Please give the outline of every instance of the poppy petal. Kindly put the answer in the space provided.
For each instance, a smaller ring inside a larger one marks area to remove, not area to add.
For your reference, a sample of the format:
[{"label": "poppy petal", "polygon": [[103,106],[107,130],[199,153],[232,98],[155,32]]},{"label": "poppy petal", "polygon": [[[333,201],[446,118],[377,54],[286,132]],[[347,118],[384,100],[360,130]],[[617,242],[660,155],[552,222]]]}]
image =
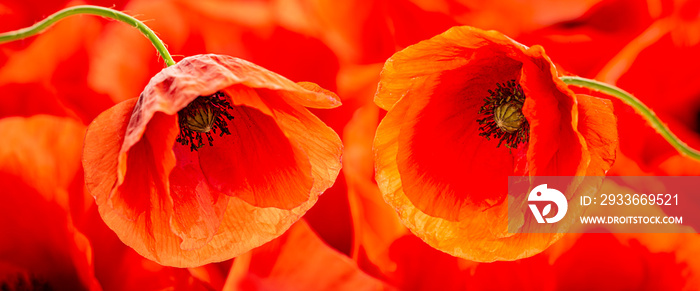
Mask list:
[{"label": "poppy petal", "polygon": [[229,197],[217,191],[210,186],[200,168],[199,157],[191,152],[188,146],[176,144],[174,150],[179,158],[169,177],[170,187],[170,194],[173,200],[173,212],[177,213],[171,222],[172,231],[184,240],[180,246],[186,250],[200,248],[207,244],[217,232],[227,205]]},{"label": "poppy petal", "polygon": [[582,94],[577,94],[578,103],[579,123],[578,129],[586,141],[591,157],[590,163],[585,176],[604,176],[613,164],[616,158],[616,151],[618,147],[618,134],[616,125],[617,121],[615,117],[612,103],[611,101]]},{"label": "poppy petal", "polygon": [[92,121],[86,133],[82,161],[84,166],[86,186],[91,193],[110,193],[117,180],[117,168],[120,145],[122,144],[130,116],[136,103],[137,99],[131,99],[120,103],[105,111]]},{"label": "poppy petal", "polygon": [[[314,181],[313,190],[317,192],[331,187],[341,168],[341,164],[338,158],[342,153],[342,143],[337,133],[323,123],[320,119],[304,108],[299,104],[289,102],[285,102],[290,95],[299,95],[294,92],[278,92],[278,97],[274,96],[271,91],[262,91],[261,94],[265,103],[271,108],[274,117],[280,127],[287,135],[290,140],[297,144],[300,149],[308,156],[308,160],[312,167],[311,175]],[[313,89],[317,92],[325,92],[325,90]],[[303,85],[306,89],[310,85]]]},{"label": "poppy petal", "polygon": [[308,82],[298,82],[297,84],[302,88],[312,92],[321,93],[316,95],[312,95],[290,94],[284,96],[292,103],[296,103],[302,106],[310,108],[328,109],[335,108],[341,105],[340,98],[334,93],[321,87],[314,83]]},{"label": "poppy petal", "polygon": [[310,165],[308,159],[298,147],[293,145],[276,123],[274,119],[254,108],[238,105],[230,111],[235,120],[229,122],[230,135],[223,136],[217,141],[217,145],[200,149],[200,166],[205,175],[209,178],[208,182],[217,189],[225,193],[230,193],[254,206],[263,207],[276,207],[286,209],[293,209],[308,200],[313,181],[310,172]]},{"label": "poppy petal", "polygon": [[576,95],[559,79],[555,68],[545,53],[543,47],[534,46],[527,51],[533,55],[532,62],[525,63],[522,82],[525,93],[528,97],[523,107],[523,113],[530,123],[531,131],[528,152],[528,163],[530,174],[538,176],[555,176],[559,175],[570,176],[584,175],[589,158],[584,137],[577,131],[578,115],[578,109],[576,105]]},{"label": "poppy petal", "polygon": [[79,160],[81,144],[81,139],[86,128],[74,120],[54,117],[45,115],[36,115],[28,118],[12,117],[2,119],[2,127],[0,127],[0,134],[5,142],[13,146],[0,147],[0,170],[11,172],[21,178],[23,182],[35,189],[47,199],[55,201],[68,210],[68,198],[61,189],[68,189],[80,168]]},{"label": "poppy petal", "polygon": [[467,56],[486,44],[495,46],[507,44],[512,44],[512,41],[499,33],[494,31],[483,31],[468,27],[454,27],[428,41],[423,41],[396,53],[386,62],[381,74],[382,79],[375,95],[375,103],[383,109],[388,110],[405,94],[408,87],[419,87],[419,83],[432,75],[462,67],[471,61]]}]

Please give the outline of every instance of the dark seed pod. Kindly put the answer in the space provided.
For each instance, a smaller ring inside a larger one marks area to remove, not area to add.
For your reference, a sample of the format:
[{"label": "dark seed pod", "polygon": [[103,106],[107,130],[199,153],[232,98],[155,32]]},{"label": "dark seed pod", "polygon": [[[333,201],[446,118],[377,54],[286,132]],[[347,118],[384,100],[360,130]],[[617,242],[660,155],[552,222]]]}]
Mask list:
[{"label": "dark seed pod", "polygon": [[193,115],[186,117],[186,125],[191,129],[196,132],[203,133],[209,132],[212,128],[215,120],[213,111],[211,107],[198,107],[193,110]]},{"label": "dark seed pod", "polygon": [[521,109],[522,109],[522,104],[514,102],[508,102],[497,107],[494,111],[494,120],[499,128],[504,131],[510,133],[516,132],[519,128],[520,129],[524,119]]},{"label": "dark seed pod", "polygon": [[480,131],[479,135],[484,137],[488,140],[494,138],[499,140],[497,147],[504,143],[507,148],[516,148],[521,144],[527,143],[529,139],[529,124],[522,112],[522,108],[526,98],[521,86],[514,79],[504,83],[497,83],[493,90],[488,90],[489,96],[484,99],[484,105],[479,109],[478,113],[483,114],[483,118],[477,119]]},{"label": "dark seed pod", "polygon": [[227,99],[227,96],[222,92],[218,92],[208,96],[199,96],[184,108],[178,112],[178,120],[180,131],[176,141],[183,145],[190,145],[191,151],[195,151],[204,146],[203,135],[207,136],[208,144],[212,147],[214,138],[212,135],[218,128],[220,136],[231,134],[224,119],[231,120],[234,118],[227,110],[233,109]]}]

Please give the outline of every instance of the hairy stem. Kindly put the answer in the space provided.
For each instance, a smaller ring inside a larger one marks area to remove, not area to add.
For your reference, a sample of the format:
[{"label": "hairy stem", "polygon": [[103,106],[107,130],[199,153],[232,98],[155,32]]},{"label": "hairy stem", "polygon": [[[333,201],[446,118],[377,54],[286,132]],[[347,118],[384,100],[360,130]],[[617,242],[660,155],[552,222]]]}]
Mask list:
[{"label": "hairy stem", "polygon": [[589,79],[580,77],[565,76],[559,78],[566,84],[590,89],[596,91],[601,92],[614,97],[620,100],[626,104],[634,108],[636,112],[642,116],[648,123],[682,155],[700,161],[700,151],[691,148],[674,134],[669,129],[656,115],[655,113],[638,99],[629,93],[615,86]]},{"label": "hairy stem", "polygon": [[63,9],[49,16],[43,20],[29,27],[13,31],[0,34],[0,43],[8,42],[25,38],[38,34],[57,22],[62,19],[72,15],[82,14],[95,15],[123,22],[137,28],[151,42],[165,62],[167,66],[176,64],[164,44],[153,31],[142,22],[131,16],[119,11],[104,7],[89,5],[81,5]]}]

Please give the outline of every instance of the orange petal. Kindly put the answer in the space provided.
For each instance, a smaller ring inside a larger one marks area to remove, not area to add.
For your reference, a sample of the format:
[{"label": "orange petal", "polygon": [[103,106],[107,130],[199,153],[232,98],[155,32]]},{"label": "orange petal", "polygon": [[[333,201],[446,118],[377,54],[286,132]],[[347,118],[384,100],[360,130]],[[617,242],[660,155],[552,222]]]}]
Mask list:
[{"label": "orange petal", "polygon": [[177,164],[172,170],[169,177],[170,187],[170,194],[173,200],[173,212],[178,214],[173,216],[171,223],[172,231],[183,239],[182,248],[186,250],[201,248],[209,242],[218,231],[221,222],[221,218],[228,204],[229,197],[210,186],[207,179],[200,169],[200,162],[198,156],[191,153],[189,147],[176,144],[173,149],[178,157]]},{"label": "orange petal", "polygon": [[[283,91],[277,92],[266,90],[260,91],[262,99],[269,107],[278,125],[291,141],[295,143],[308,157],[311,168],[311,175],[314,180],[313,191],[317,192],[331,187],[341,168],[341,164],[339,158],[342,153],[342,143],[337,133],[323,123],[320,119],[297,103],[289,102],[292,95],[303,96],[296,91]],[[325,92],[322,90],[314,89],[318,92]],[[306,88],[310,85],[302,85]]]},{"label": "orange petal", "polygon": [[309,82],[298,82],[297,84],[301,87],[309,91],[321,93],[328,97],[322,98],[318,98],[314,100],[305,99],[299,98],[304,95],[299,95],[295,94],[287,97],[292,101],[306,107],[313,108],[323,108],[327,109],[334,108],[341,106],[340,100],[336,94],[317,85],[317,84]]},{"label": "orange petal", "polygon": [[313,182],[310,172],[311,168],[308,158],[298,146],[293,145],[271,116],[264,114],[257,109],[241,105],[233,107],[231,114],[235,119],[229,122],[229,129],[232,133],[218,139],[215,146],[202,148],[199,152],[201,170],[207,178],[209,184],[224,193],[228,193],[258,207],[274,207],[286,209],[293,209],[309,199],[309,195]]},{"label": "orange petal", "polygon": [[131,99],[120,103],[100,114],[89,126],[85,136],[85,144],[83,150],[82,162],[85,170],[85,180],[86,186],[91,193],[98,199],[104,200],[107,197],[101,197],[110,194],[117,180],[117,163],[119,154],[120,146],[123,142],[128,123],[128,119],[136,103],[137,99]]},{"label": "orange petal", "polygon": [[68,210],[68,199],[64,191],[70,187],[79,171],[80,165],[80,150],[85,127],[74,120],[42,115],[38,115],[28,118],[13,117],[1,119],[0,135],[9,146],[0,147],[0,171],[15,174],[25,183],[35,189],[48,200],[52,200]]},{"label": "orange petal", "polygon": [[618,147],[618,142],[617,121],[614,114],[612,103],[608,100],[581,94],[577,94],[579,119],[578,129],[586,141],[591,157],[586,176],[604,176],[611,167],[616,158],[616,151]]},{"label": "orange petal", "polygon": [[559,80],[555,68],[541,47],[535,46],[528,50],[533,56],[533,61],[525,64],[523,79],[523,86],[525,93],[528,97],[523,107],[523,113],[530,123],[531,128],[528,152],[528,165],[531,176],[569,176],[584,175],[589,158],[584,138],[577,130],[578,109],[576,105],[576,96],[563,82]]},{"label": "orange petal", "polygon": [[[477,48],[488,45],[496,47],[514,43],[509,39],[496,31],[484,31],[469,27],[454,27],[428,41],[421,42],[396,53],[386,62],[381,74],[382,80],[379,85],[375,97],[375,103],[383,109],[388,110],[402,97],[406,94],[407,88],[416,88],[428,78],[434,78],[436,74],[462,67],[470,62],[469,55],[473,54]],[[504,48],[514,50],[519,48],[509,46]]]}]

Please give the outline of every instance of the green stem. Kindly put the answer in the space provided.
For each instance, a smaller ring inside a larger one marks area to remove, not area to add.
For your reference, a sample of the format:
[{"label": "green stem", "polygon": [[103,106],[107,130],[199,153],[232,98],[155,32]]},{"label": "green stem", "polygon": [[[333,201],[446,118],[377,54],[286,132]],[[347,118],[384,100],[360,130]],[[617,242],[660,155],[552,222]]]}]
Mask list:
[{"label": "green stem", "polygon": [[29,27],[13,31],[0,34],[0,43],[23,39],[40,33],[58,21],[69,16],[79,14],[84,14],[95,15],[120,21],[130,25],[140,30],[150,41],[159,53],[168,67],[169,66],[176,64],[164,44],[153,31],[142,22],[133,17],[119,11],[104,7],[89,5],[81,5],[63,9],[49,16],[43,20]]},{"label": "green stem", "polygon": [[654,112],[631,94],[615,86],[589,79],[578,77],[565,76],[560,78],[565,84],[586,88],[606,94],[617,98],[628,105],[632,107],[665,139],[681,154],[696,160],[700,160],[700,152],[690,147],[669,130],[669,128],[658,118]]}]

